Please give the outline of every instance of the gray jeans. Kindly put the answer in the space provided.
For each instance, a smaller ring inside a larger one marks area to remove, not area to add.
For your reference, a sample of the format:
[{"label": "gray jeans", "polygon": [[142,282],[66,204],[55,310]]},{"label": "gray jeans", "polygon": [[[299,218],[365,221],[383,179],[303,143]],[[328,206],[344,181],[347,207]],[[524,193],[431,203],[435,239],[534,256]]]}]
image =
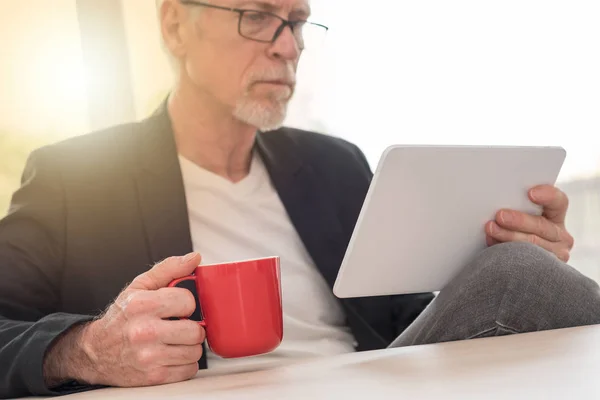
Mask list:
[{"label": "gray jeans", "polygon": [[389,347],[396,347],[452,341],[596,324],[600,323],[600,288],[596,283],[541,248],[525,243],[507,243],[493,246],[483,251],[449,284],[439,294],[421,314]]}]

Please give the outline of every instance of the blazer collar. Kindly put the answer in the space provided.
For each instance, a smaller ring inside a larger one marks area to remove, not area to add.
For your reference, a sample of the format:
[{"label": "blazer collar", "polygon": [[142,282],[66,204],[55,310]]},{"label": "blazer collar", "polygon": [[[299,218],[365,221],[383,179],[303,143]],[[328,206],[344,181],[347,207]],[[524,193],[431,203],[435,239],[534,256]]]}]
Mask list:
[{"label": "blazer collar", "polygon": [[[141,131],[143,135],[139,149],[138,160],[140,169],[156,174],[172,173],[174,166],[178,165],[177,152],[172,123],[167,107],[166,99],[155,112],[141,123]],[[293,141],[281,134],[285,127],[277,131],[265,132],[258,131],[255,140],[255,147],[268,168],[276,168],[278,174],[293,177],[303,168],[302,160],[294,149]]]},{"label": "blazer collar", "polygon": [[192,245],[185,193],[171,121],[164,102],[160,108],[152,115],[140,123],[136,142],[139,143],[137,157],[138,167],[136,177],[139,204],[145,229],[146,237],[151,260],[157,262],[170,256],[183,255],[192,251]]},{"label": "blazer collar", "polygon": [[138,160],[140,169],[155,174],[162,175],[174,172],[174,167],[179,165],[177,156],[178,154],[174,137],[172,123],[170,116],[167,109],[167,101],[165,100],[153,114],[140,123],[140,133],[141,137],[136,138],[140,144],[139,147]]}]

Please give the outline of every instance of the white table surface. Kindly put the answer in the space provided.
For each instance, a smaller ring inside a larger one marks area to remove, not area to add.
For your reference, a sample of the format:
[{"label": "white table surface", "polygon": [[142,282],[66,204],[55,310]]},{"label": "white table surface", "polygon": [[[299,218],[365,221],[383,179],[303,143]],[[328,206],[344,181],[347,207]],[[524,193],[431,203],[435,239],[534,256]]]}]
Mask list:
[{"label": "white table surface", "polygon": [[192,380],[175,384],[152,387],[126,389],[112,388],[61,397],[68,400],[211,399],[343,399],[444,399],[600,399],[600,326],[585,327],[458,342],[349,354],[336,357],[324,358],[249,372],[232,371],[226,372],[202,371]]}]

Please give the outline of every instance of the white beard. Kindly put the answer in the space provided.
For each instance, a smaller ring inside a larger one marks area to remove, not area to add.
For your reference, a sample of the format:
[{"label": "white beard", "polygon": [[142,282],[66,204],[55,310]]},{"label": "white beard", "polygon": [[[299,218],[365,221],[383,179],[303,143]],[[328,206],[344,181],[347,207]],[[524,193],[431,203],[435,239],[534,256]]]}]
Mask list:
[{"label": "white beard", "polygon": [[287,63],[284,68],[274,68],[258,72],[248,77],[248,84],[247,89],[242,98],[238,100],[233,114],[235,118],[262,131],[266,131],[278,129],[283,125],[287,112],[288,103],[293,93],[293,89],[287,86],[267,93],[256,99],[252,94],[252,83],[264,80],[282,80],[295,83],[295,72],[292,63]]},{"label": "white beard", "polygon": [[236,103],[236,107],[233,114],[235,118],[262,131],[266,131],[278,129],[283,125],[287,112],[288,102],[291,94],[291,90],[280,91],[274,92],[269,94],[268,98],[254,99],[248,93]]}]

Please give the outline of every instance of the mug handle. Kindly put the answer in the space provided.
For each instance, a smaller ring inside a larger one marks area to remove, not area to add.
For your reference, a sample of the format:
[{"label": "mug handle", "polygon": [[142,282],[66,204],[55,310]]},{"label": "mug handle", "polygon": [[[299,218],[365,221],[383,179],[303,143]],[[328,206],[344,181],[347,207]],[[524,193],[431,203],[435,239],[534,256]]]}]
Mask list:
[{"label": "mug handle", "polygon": [[[168,284],[168,287],[174,287],[178,284],[185,281],[191,280],[196,281],[197,277],[195,275],[192,275],[185,277],[174,280]],[[206,327],[206,323],[203,318],[201,321],[197,321],[201,327]],[[184,317],[180,317],[180,319],[188,319],[190,318]]]}]

